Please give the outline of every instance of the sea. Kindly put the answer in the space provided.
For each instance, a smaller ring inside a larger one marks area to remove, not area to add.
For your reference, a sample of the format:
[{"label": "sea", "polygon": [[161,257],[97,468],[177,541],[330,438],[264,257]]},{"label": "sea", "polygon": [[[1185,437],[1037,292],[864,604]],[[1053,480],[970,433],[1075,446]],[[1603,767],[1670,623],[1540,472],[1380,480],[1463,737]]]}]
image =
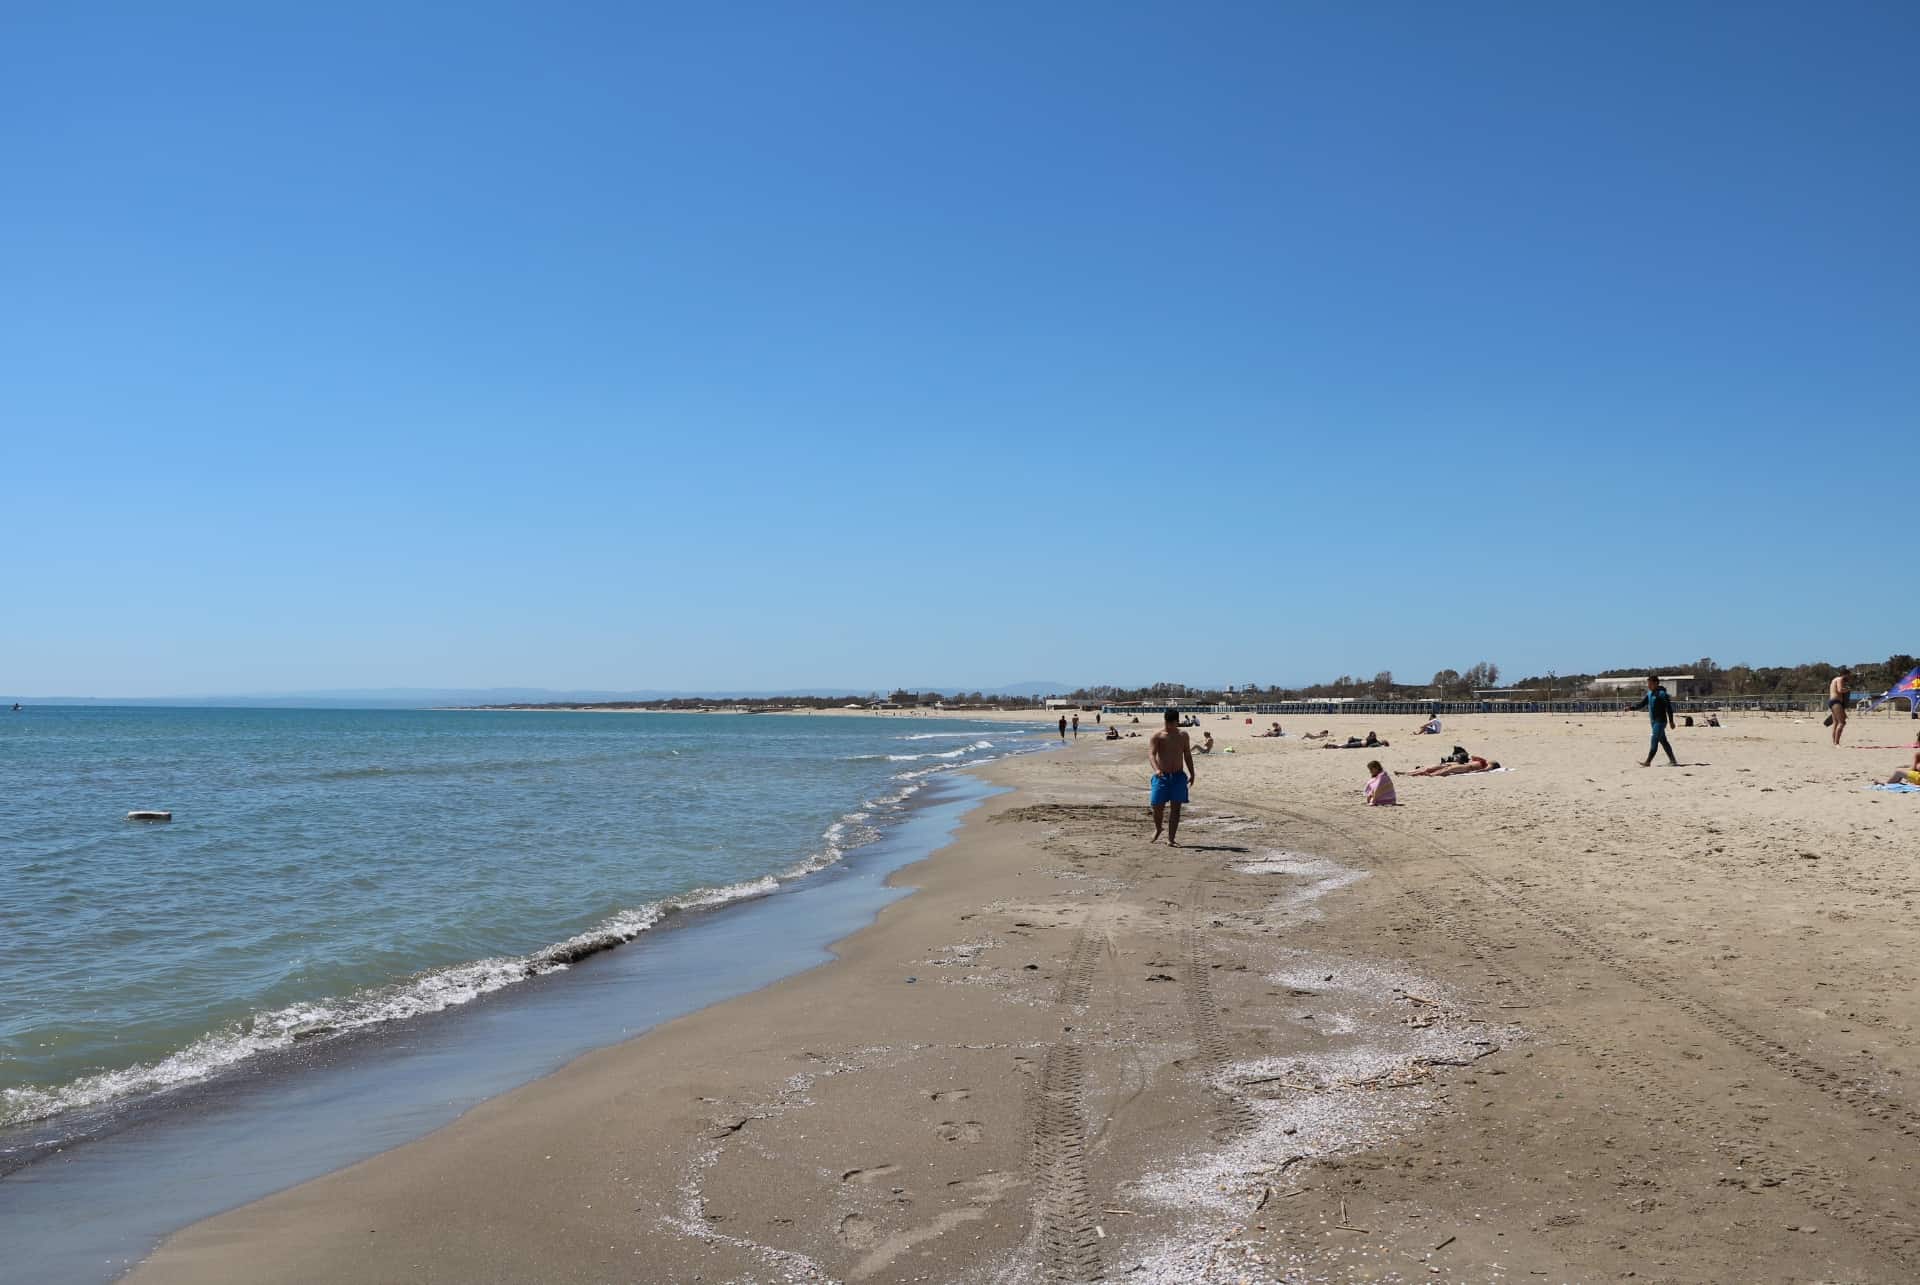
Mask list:
[{"label": "sea", "polygon": [[[890,897],[884,876],[935,847],[986,789],[959,770],[1056,743],[1040,726],[904,717],[29,706],[0,716],[0,1226],[16,1239],[38,1237],[37,1279],[109,1280],[173,1226],[414,1136],[475,1101],[663,1018],[809,965]],[[84,1170],[89,1203],[120,1199],[139,1216],[103,1217],[98,1237],[34,1213]],[[151,1189],[155,1169],[200,1167],[208,1179],[190,1202]],[[259,1173],[235,1179],[235,1148],[262,1145]],[[127,821],[130,810],[170,810],[170,823]]]}]

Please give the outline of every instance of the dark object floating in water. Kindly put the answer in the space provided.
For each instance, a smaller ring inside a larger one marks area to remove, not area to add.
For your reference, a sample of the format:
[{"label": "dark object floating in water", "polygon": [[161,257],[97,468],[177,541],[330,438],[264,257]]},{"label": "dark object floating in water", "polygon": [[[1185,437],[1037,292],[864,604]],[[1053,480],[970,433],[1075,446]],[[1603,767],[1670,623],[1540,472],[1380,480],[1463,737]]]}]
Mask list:
[{"label": "dark object floating in water", "polygon": [[169,811],[143,810],[134,810],[126,813],[126,819],[130,821],[151,822],[170,822],[173,814]]}]

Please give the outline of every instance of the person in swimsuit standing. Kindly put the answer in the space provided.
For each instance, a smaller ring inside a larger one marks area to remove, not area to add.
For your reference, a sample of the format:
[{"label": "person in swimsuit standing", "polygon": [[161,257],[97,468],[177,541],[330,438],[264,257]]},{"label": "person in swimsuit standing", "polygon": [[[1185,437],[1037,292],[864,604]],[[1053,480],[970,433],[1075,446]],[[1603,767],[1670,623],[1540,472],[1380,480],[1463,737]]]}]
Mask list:
[{"label": "person in swimsuit standing", "polygon": [[[1165,827],[1169,847],[1177,846],[1177,833],[1182,806],[1189,801],[1189,786],[1197,780],[1189,736],[1178,727],[1178,713],[1169,708],[1164,714],[1164,726],[1149,739],[1149,761],[1153,774],[1150,787],[1150,806],[1154,824],[1154,833],[1150,842],[1157,841]],[[1170,804],[1170,816],[1162,817]]]},{"label": "person in swimsuit standing", "polygon": [[1850,681],[1851,673],[1843,668],[1830,683],[1828,696],[1829,718],[1832,728],[1832,744],[1837,747],[1840,743],[1847,720],[1851,696]]},{"label": "person in swimsuit standing", "polygon": [[1675,725],[1672,699],[1657,676],[1649,675],[1647,679],[1647,693],[1640,701],[1629,707],[1630,710],[1648,708],[1652,726],[1652,736],[1647,757],[1641,761],[1641,766],[1651,766],[1656,750],[1665,749],[1670,765],[1678,766],[1677,759],[1666,734],[1667,730]]}]

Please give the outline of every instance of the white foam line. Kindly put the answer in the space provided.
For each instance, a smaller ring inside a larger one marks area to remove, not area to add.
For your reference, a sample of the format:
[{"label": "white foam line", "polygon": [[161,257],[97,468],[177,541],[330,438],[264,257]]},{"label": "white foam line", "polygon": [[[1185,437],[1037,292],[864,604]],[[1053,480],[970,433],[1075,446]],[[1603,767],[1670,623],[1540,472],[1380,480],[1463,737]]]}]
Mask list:
[{"label": "white foam line", "polygon": [[[527,955],[491,957],[428,971],[385,986],[294,1004],[257,1014],[204,1035],[161,1060],[89,1075],[55,1086],[29,1085],[0,1089],[0,1127],[43,1120],[77,1108],[97,1106],[134,1095],[163,1091],[198,1081],[261,1054],[311,1039],[328,1038],[382,1023],[443,1011],[531,978],[566,969],[574,962],[633,940],[676,912],[719,906],[773,892],[784,882],[804,877],[843,860],[848,852],[878,839],[880,831],[867,824],[876,809],[897,806],[924,787],[914,778],[994,761],[983,757],[895,775],[906,783],[896,791],[870,800],[826,828],[822,849],[775,874],[717,887],[704,887],[619,912],[591,929]],[[952,758],[993,746],[991,741],[980,740],[935,758]],[[937,734],[977,736],[978,732]]]}]

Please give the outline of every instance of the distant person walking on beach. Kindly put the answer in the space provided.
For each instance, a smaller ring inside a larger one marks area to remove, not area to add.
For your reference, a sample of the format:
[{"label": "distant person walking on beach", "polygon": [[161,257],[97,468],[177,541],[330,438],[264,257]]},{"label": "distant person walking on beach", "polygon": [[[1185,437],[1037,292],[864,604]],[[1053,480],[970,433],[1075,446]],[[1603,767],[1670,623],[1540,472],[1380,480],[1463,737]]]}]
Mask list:
[{"label": "distant person walking on beach", "polygon": [[1080,725],[1080,718],[1077,712],[1072,715],[1071,724],[1074,739],[1077,739]]},{"label": "distant person walking on beach", "polygon": [[[1189,737],[1178,727],[1178,713],[1170,708],[1164,715],[1164,727],[1149,739],[1149,761],[1153,773],[1150,789],[1150,805],[1154,823],[1153,842],[1158,840],[1164,827],[1169,847],[1177,846],[1177,833],[1182,806],[1189,801],[1189,786],[1197,780]],[[1164,815],[1170,804],[1170,815]]]},{"label": "distant person walking on beach", "polygon": [[1828,699],[1829,715],[1827,720],[1832,726],[1832,745],[1839,746],[1846,723],[1851,699],[1850,671],[1843,669],[1830,682]]},{"label": "distant person walking on beach", "polygon": [[1067,733],[1068,721],[1066,715],[1061,715],[1058,721],[1059,736],[1063,741],[1067,739]]},{"label": "distant person walking on beach", "polygon": [[1666,734],[1667,730],[1675,725],[1672,699],[1657,676],[1649,675],[1647,679],[1647,694],[1629,709],[1645,708],[1649,710],[1652,734],[1647,757],[1641,761],[1641,766],[1651,766],[1656,750],[1665,749],[1670,765],[1677,766],[1677,760]]}]

